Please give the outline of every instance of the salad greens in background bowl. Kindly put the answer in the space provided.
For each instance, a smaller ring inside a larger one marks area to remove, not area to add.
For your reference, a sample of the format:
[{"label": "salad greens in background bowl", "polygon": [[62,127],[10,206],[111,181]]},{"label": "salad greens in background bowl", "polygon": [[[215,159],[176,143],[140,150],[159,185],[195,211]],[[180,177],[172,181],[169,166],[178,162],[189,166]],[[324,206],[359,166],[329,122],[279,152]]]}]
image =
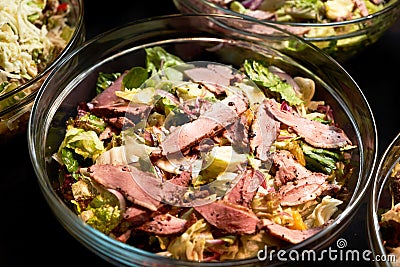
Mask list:
[{"label": "salad greens in background bowl", "polygon": [[173,0],[176,7],[183,13],[214,13],[227,14],[239,16],[259,22],[268,23],[289,31],[301,37],[317,46],[340,62],[344,62],[377,41],[386,30],[397,21],[400,15],[400,2],[396,0],[330,0],[326,1],[314,0],[233,0]]},{"label": "salad greens in background bowl", "polygon": [[85,36],[83,13],[83,0],[71,0],[49,1],[5,0],[0,2],[0,33],[1,37],[0,50],[0,143],[6,142],[17,135],[26,134],[26,129],[31,108],[37,91],[45,78],[54,67],[67,53],[83,43]]},{"label": "salad greens in background bowl", "polygon": [[399,250],[400,246],[398,237],[399,233],[400,216],[399,212],[400,194],[399,190],[400,168],[400,132],[392,141],[381,156],[377,169],[372,189],[372,194],[370,194],[368,210],[368,223],[369,245],[374,254],[385,260],[376,262],[376,266],[399,266],[400,254]]},{"label": "salad greens in background bowl", "polygon": [[[35,100],[29,122],[28,139],[30,157],[44,196],[58,220],[68,232],[97,255],[114,265],[135,266],[246,266],[282,265],[275,257],[257,257],[265,248],[300,251],[306,249],[322,250],[335,241],[349,224],[369,188],[377,154],[377,137],[374,117],[358,85],[337,62],[300,38],[273,26],[259,24],[262,29],[275,32],[269,36],[243,31],[252,21],[227,15],[175,14],[131,22],[97,36],[62,60],[46,79]],[[304,53],[297,53],[292,47],[301,48]]]}]

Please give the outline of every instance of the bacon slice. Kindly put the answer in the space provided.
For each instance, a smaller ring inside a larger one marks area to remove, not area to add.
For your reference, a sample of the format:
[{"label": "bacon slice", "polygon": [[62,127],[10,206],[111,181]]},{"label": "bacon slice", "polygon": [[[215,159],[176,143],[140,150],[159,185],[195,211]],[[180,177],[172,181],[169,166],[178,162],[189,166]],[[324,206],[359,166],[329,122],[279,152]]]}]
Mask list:
[{"label": "bacon slice", "polygon": [[343,130],[337,127],[330,125],[326,125],[319,122],[307,119],[300,116],[297,113],[293,113],[280,109],[279,104],[276,100],[272,99],[265,99],[264,102],[266,104],[266,108],[271,112],[276,119],[292,128],[296,132],[310,144],[316,147],[323,148],[338,148],[343,147],[347,145],[351,145],[351,142]]}]

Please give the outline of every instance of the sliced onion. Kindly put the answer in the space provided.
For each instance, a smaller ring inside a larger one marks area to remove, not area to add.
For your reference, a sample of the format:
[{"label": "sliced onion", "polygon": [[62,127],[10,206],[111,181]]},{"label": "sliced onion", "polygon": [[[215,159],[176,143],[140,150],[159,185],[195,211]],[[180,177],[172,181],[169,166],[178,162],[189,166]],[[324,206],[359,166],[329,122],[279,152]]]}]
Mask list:
[{"label": "sliced onion", "polygon": [[108,190],[107,188],[107,190],[115,195],[119,201],[119,206],[121,210],[121,211],[125,211],[126,207],[126,201],[124,196],[118,191],[114,189],[109,188]]}]

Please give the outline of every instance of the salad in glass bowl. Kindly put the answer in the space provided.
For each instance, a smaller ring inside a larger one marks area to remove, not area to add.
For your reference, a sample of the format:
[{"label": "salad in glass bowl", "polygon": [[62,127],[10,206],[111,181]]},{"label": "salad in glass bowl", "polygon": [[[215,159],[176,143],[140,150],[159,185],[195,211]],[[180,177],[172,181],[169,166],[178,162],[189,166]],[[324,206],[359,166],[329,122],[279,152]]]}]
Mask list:
[{"label": "salad in glass bowl", "polygon": [[379,255],[382,261],[375,264],[378,266],[399,266],[400,260],[400,245],[399,240],[400,218],[400,162],[400,132],[392,141],[386,149],[381,157],[377,171],[375,175],[375,181],[369,203],[368,212],[368,222],[369,244],[375,255]]},{"label": "salad in glass bowl", "polygon": [[78,0],[66,1],[53,0],[43,1],[21,0],[2,0],[0,4],[0,130],[0,142],[6,142],[14,136],[25,132],[34,97],[44,78],[61,57],[81,43],[84,39],[83,16],[83,2]]},{"label": "salad in glass bowl", "polygon": [[326,1],[316,0],[222,0],[174,0],[175,6],[183,13],[213,13],[228,14],[243,17],[254,21],[273,25],[297,35],[309,41],[333,57],[340,62],[344,62],[363,51],[366,47],[376,42],[398,19],[400,15],[400,2],[396,0],[330,0]]},{"label": "salad in glass bowl", "polygon": [[349,161],[354,146],[344,131],[335,125],[334,112],[323,100],[313,100],[315,85],[313,80],[301,77],[292,77],[275,66],[251,59],[242,62],[243,74],[226,66],[209,62],[185,62],[160,47],[146,49],[146,67],[135,66],[121,73],[103,73],[99,76],[97,90],[105,89],[92,100],[77,107],[77,116],[68,120],[65,137],[54,157],[61,165],[59,193],[80,218],[93,227],[121,241],[159,254],[178,259],[198,261],[231,260],[257,257],[257,252],[267,246],[279,249],[290,244],[296,244],[315,234],[331,223],[348,195],[347,182],[353,171]]}]

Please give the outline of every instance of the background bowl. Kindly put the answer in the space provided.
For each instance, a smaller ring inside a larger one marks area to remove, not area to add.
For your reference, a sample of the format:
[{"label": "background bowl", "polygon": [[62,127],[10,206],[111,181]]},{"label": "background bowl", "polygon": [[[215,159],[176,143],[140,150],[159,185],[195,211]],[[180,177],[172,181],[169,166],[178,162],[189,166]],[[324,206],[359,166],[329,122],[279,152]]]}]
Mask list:
[{"label": "background bowl", "polygon": [[57,8],[58,12],[66,12],[62,10],[69,9],[66,22],[71,31],[64,31],[63,38],[68,40],[62,50],[57,52],[56,56],[47,63],[45,68],[37,73],[37,75],[12,90],[3,90],[0,93],[0,143],[6,142],[17,135],[26,134],[26,129],[32,105],[38,89],[54,67],[66,54],[83,43],[85,37],[83,0],[61,0],[60,4]]},{"label": "background bowl", "polygon": [[[214,13],[227,14],[239,16],[252,20],[265,23],[270,23],[276,26],[284,29],[304,38],[323,50],[340,62],[344,62],[361,51],[366,47],[376,42],[387,29],[399,18],[400,12],[400,2],[396,0],[389,1],[382,10],[372,13],[367,16],[336,22],[325,21],[324,23],[316,22],[304,22],[298,20],[289,22],[287,21],[278,21],[274,19],[259,19],[255,17],[256,15],[240,13],[232,10],[225,3],[229,1],[221,1],[217,4],[218,1],[198,0],[173,0],[176,7],[183,13],[203,13],[210,14]],[[283,1],[269,1],[273,3],[278,3]],[[256,3],[261,1],[252,1]]]},{"label": "background bowl", "polygon": [[[379,160],[379,164],[376,171],[375,178],[372,188],[372,193],[370,194],[368,206],[368,219],[367,223],[368,229],[369,245],[375,256],[389,260],[375,262],[375,266],[392,266],[388,256],[390,252],[385,247],[385,243],[381,233],[381,228],[379,223],[381,220],[381,215],[392,207],[392,196],[390,190],[390,184],[393,179],[391,176],[394,166],[400,162],[400,132],[393,140],[386,149]],[[396,266],[398,266],[400,260],[398,257]]]},{"label": "background bowl", "polygon": [[[64,58],[45,81],[35,100],[29,122],[28,139],[30,157],[42,192],[54,214],[66,230],[80,242],[101,257],[113,264],[135,266],[255,266],[265,264],[255,259],[250,259],[232,262],[210,263],[185,262],[162,257],[119,242],[99,232],[86,224],[72,211],[67,207],[56,191],[58,165],[52,158],[64,136],[66,119],[76,114],[76,107],[82,101],[90,101],[95,95],[94,89],[99,72],[113,72],[127,69],[144,61],[144,48],[160,46],[187,61],[206,60],[236,66],[246,58],[251,57],[263,58],[293,75],[301,75],[315,79],[317,86],[317,98],[326,100],[335,111],[337,123],[343,126],[353,142],[358,147],[351,160],[355,168],[349,187],[353,193],[345,207],[334,223],[314,236],[291,248],[300,250],[305,248],[319,250],[331,244],[350,223],[370,185],[372,168],[374,169],[377,150],[377,137],[374,119],[369,106],[360,89],[354,81],[340,65],[317,49],[296,36],[267,25],[260,25],[274,31],[275,35],[259,35],[242,31],[240,27],[250,22],[237,17],[218,15],[175,15],[151,18],[133,22],[104,33],[90,40]],[[288,48],[287,43],[303,49],[304,53],[298,53]]]}]

